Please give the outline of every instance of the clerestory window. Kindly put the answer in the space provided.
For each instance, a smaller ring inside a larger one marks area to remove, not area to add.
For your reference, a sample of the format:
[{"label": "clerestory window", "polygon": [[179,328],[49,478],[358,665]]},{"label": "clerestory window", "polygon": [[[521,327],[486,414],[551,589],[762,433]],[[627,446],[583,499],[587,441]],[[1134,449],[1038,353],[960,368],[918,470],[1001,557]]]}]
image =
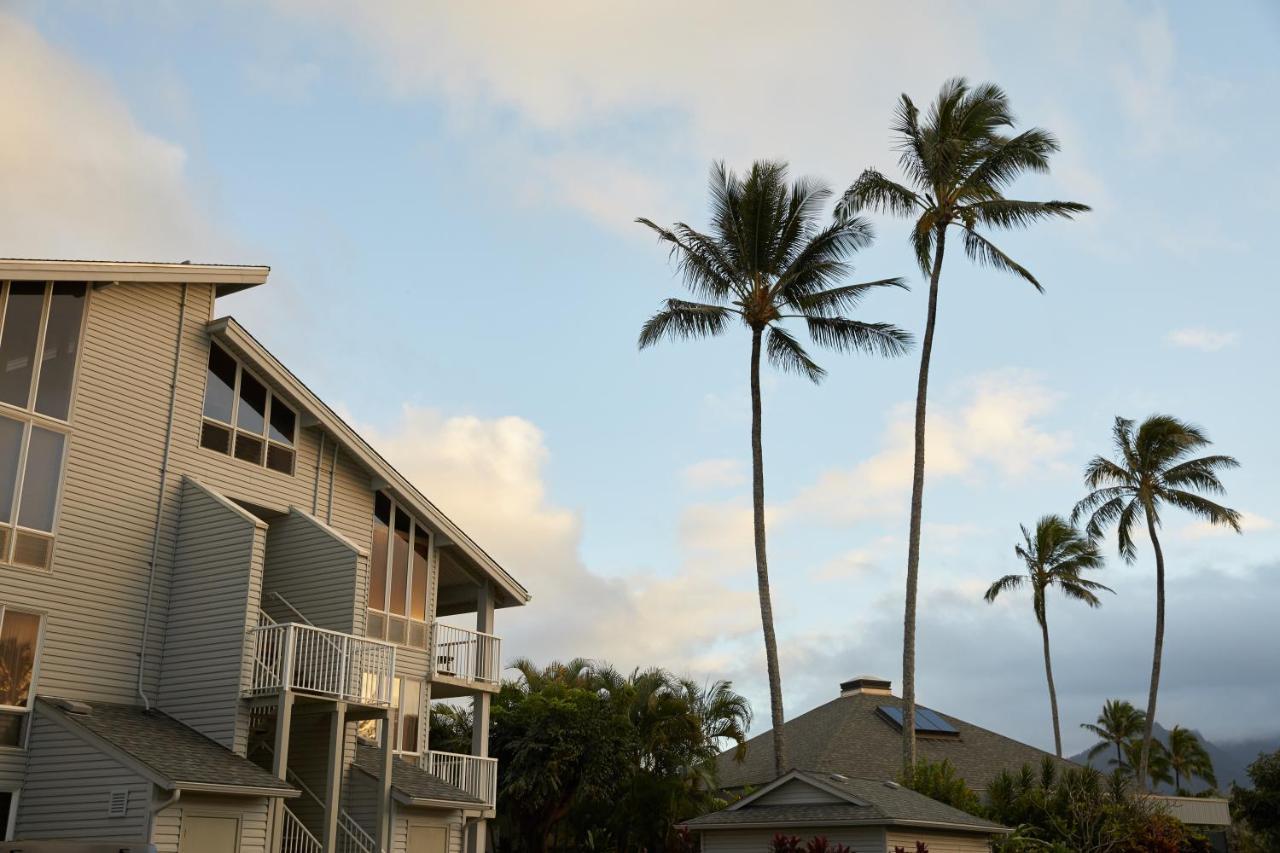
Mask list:
[{"label": "clerestory window", "polygon": [[216,344],[210,345],[203,413],[204,417],[200,442],[202,447],[279,472],[292,475],[295,466],[297,431],[297,416],[294,410],[280,399],[262,382]]},{"label": "clerestory window", "polygon": [[391,642],[426,649],[428,642],[429,575],[431,552],[431,534],[415,522],[409,512],[381,492],[377,492],[375,499],[366,627],[366,635]]}]

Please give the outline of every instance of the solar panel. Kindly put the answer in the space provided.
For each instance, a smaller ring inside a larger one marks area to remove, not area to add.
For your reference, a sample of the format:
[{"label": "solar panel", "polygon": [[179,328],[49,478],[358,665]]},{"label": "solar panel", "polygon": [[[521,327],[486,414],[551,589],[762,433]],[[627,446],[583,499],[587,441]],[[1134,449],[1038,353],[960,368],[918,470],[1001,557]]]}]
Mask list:
[{"label": "solar panel", "polygon": [[[958,735],[960,732],[939,715],[929,709],[917,706],[915,713],[915,727],[917,732],[950,735]],[[901,708],[888,706],[878,706],[877,711],[901,730],[903,718]]]}]

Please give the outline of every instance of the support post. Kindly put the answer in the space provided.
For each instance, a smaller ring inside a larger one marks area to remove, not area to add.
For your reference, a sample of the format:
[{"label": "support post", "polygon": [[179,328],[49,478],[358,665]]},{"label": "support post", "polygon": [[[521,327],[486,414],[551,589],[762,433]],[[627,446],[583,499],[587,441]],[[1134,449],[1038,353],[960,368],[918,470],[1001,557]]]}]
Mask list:
[{"label": "support post", "polygon": [[[473,699],[473,734],[471,755],[488,758],[491,695],[487,692],[482,691],[476,693]],[[494,593],[491,583],[485,582],[477,594],[477,609],[476,630],[485,634],[494,634]],[[482,819],[471,824],[467,848],[474,853],[485,853],[487,842],[487,821]],[[494,662],[495,667],[501,667],[500,662]]]},{"label": "support post", "polygon": [[345,702],[337,702],[330,716],[329,759],[326,777],[325,800],[325,819],[323,837],[324,851],[337,850],[342,774],[344,763],[346,718],[347,706]]},{"label": "support post", "polygon": [[[286,780],[288,768],[288,756],[294,695],[289,690],[282,690],[278,699],[272,773],[280,780]],[[272,839],[271,848],[274,852],[281,850],[283,842],[284,816],[285,801],[282,797],[273,798]]]},{"label": "support post", "polygon": [[393,726],[397,725],[396,716],[393,709],[389,709],[381,727],[380,749],[382,762],[379,780],[380,798],[379,796],[377,837],[380,850],[389,850],[391,845],[391,818],[392,806],[391,791],[394,733]]}]

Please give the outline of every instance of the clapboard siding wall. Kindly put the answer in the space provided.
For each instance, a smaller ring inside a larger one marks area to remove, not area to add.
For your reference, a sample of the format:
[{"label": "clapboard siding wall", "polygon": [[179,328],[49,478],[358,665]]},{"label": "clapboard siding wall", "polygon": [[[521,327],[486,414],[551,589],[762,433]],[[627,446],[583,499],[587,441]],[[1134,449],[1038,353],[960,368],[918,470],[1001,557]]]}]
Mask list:
[{"label": "clapboard siding wall", "polygon": [[[145,841],[152,786],[150,782],[98,750],[36,709],[33,721],[29,748],[31,757],[22,791],[16,837],[26,840],[47,839]],[[124,817],[108,817],[109,792],[123,788],[128,792],[127,811]]]},{"label": "clapboard siding wall", "polygon": [[763,795],[745,808],[754,807],[755,805],[830,804],[848,802],[842,798],[800,780],[793,780]]},{"label": "clapboard siding wall", "polygon": [[268,532],[264,582],[264,593],[269,603],[275,604],[272,593],[279,593],[313,625],[346,633],[355,633],[357,604],[363,611],[363,600],[357,598],[357,581],[367,570],[368,552],[310,515],[293,508],[288,515],[271,521]]},{"label": "clapboard siding wall", "polygon": [[246,651],[247,631],[256,625],[262,580],[267,524],[189,477],[184,478],[170,607],[158,703],[160,709],[229,748],[243,755],[247,744],[247,709],[239,698],[250,685],[252,658]]},{"label": "clapboard siding wall", "polygon": [[887,850],[892,851],[895,846],[902,846],[908,851],[914,851],[916,842],[920,841],[925,843],[931,853],[989,853],[991,847],[988,837],[980,834],[947,833],[935,831],[913,830],[894,827],[887,831]]},{"label": "clapboard siding wall", "polygon": [[445,828],[447,832],[447,853],[462,853],[464,836],[462,819],[460,813],[406,806],[397,803],[393,817],[390,853],[408,853],[408,831],[410,824]]},{"label": "clapboard siding wall", "polygon": [[788,835],[799,836],[805,842],[816,836],[825,836],[831,845],[839,843],[848,846],[853,853],[886,853],[885,832],[879,827],[819,827],[811,828],[781,827],[777,829],[761,829],[703,832],[702,837],[702,853],[761,853],[770,849],[770,842],[776,832],[783,831]]},{"label": "clapboard siding wall", "polygon": [[181,840],[181,825],[184,815],[207,816],[230,816],[240,819],[240,833],[238,853],[264,853],[268,850],[269,802],[266,798],[228,798],[204,795],[184,795],[179,802],[162,810],[155,815],[152,832],[151,843],[156,847],[156,853],[179,853]]}]

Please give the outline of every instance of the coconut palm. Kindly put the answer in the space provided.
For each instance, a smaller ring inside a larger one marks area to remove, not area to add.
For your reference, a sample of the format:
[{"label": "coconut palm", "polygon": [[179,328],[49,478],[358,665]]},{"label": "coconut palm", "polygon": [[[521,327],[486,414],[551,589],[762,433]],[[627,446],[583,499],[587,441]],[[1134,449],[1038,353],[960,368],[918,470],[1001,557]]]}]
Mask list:
[{"label": "coconut palm", "polygon": [[1135,527],[1145,522],[1156,560],[1156,618],[1154,648],[1141,760],[1136,771],[1140,786],[1147,777],[1162,660],[1165,612],[1165,561],[1158,535],[1162,509],[1166,504],[1192,513],[1211,525],[1224,526],[1240,532],[1239,513],[1204,497],[1201,493],[1224,494],[1218,471],[1238,467],[1238,462],[1228,455],[1191,456],[1211,443],[1200,428],[1167,415],[1153,415],[1135,428],[1134,421],[1116,417],[1112,435],[1119,460],[1095,456],[1085,468],[1085,485],[1092,491],[1076,505],[1072,517],[1073,524],[1088,516],[1087,533],[1097,541],[1113,523],[1117,526],[1119,554],[1128,562],[1136,560]]},{"label": "coconut palm", "polygon": [[1090,208],[1082,204],[1062,201],[1025,201],[1006,198],[1005,192],[1023,172],[1048,172],[1049,155],[1060,148],[1054,136],[1038,127],[1012,134],[1014,119],[1004,92],[992,83],[971,88],[962,77],[946,81],[923,123],[914,102],[902,94],[892,127],[899,141],[900,165],[908,181],[901,184],[872,169],[865,170],[837,204],[837,217],[847,217],[869,208],[915,219],[911,239],[917,263],[930,284],[924,336],[921,349],[914,422],[914,461],[906,581],[903,657],[903,773],[915,766],[915,630],[924,480],[927,388],[936,321],[939,285],[948,233],[957,228],[964,252],[972,261],[1020,276],[1039,292],[1043,287],[1033,274],[995,245],[987,235],[991,230],[1021,228],[1048,218],[1069,218]]},{"label": "coconut palm", "polygon": [[642,326],[638,347],[645,349],[664,339],[717,336],[739,322],[750,334],[751,451],[752,455],[755,560],[771,702],[775,767],[778,776],[786,771],[783,703],[766,556],[760,377],[762,354],[776,367],[819,381],[825,374],[786,327],[786,320],[802,320],[815,343],[838,350],[897,356],[907,352],[911,336],[890,324],[860,322],[843,316],[875,289],[905,286],[898,277],[855,284],[839,284],[849,272],[848,256],[872,242],[870,223],[855,217],[821,227],[817,220],[830,193],[820,182],[802,178],[789,185],[785,163],[756,162],[744,177],[727,170],[723,164],[713,165],[710,184],[711,230],[704,234],[681,222],[665,229],[644,218],[636,221],[655,231],[661,244],[669,246],[685,285],[698,301],[670,299]]},{"label": "coconut palm", "polygon": [[1194,732],[1176,724],[1170,732],[1168,748],[1170,769],[1173,771],[1175,792],[1183,796],[1182,781],[1200,778],[1210,786],[1216,788],[1217,782],[1211,759],[1203,744]]},{"label": "coconut palm", "polygon": [[1089,750],[1087,757],[1091,760],[1107,749],[1114,746],[1117,755],[1111,762],[1121,769],[1126,768],[1125,757],[1125,747],[1135,739],[1144,729],[1144,714],[1128,701],[1111,699],[1105,702],[1102,712],[1094,724],[1086,723],[1080,726],[1100,738],[1100,742]]},{"label": "coconut palm", "polygon": [[1038,520],[1034,535],[1024,526],[1020,526],[1024,542],[1015,546],[1015,555],[1025,563],[1025,573],[1005,575],[990,586],[984,596],[987,603],[993,603],[1002,592],[1020,589],[1025,583],[1032,591],[1033,612],[1041,630],[1056,754],[1060,759],[1063,755],[1058,708],[1051,664],[1049,633],[1046,612],[1046,592],[1055,587],[1068,598],[1095,608],[1102,604],[1096,593],[1112,589],[1081,576],[1081,572],[1101,568],[1104,562],[1097,545],[1059,515],[1047,515]]}]

